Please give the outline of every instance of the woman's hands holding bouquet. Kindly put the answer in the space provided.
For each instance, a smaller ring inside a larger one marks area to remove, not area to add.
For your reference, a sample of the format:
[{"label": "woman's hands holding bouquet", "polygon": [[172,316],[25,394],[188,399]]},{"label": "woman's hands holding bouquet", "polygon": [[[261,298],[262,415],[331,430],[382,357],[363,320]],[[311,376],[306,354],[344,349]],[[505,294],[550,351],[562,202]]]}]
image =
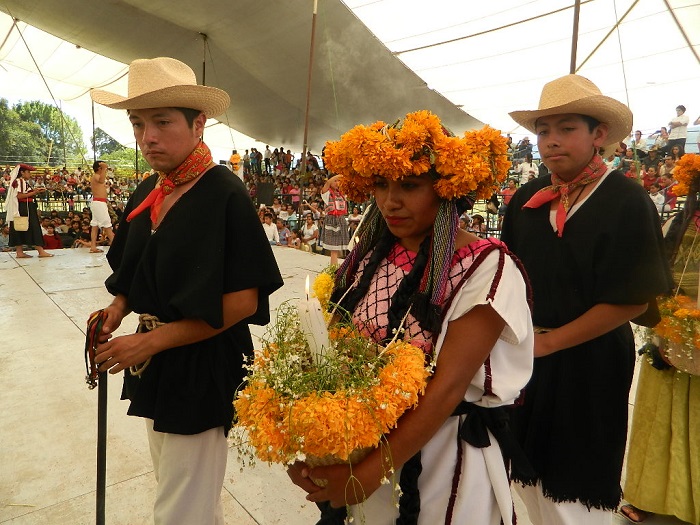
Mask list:
[{"label": "woman's hands holding bouquet", "polygon": [[[314,503],[329,501],[332,507],[337,508],[360,503],[365,500],[381,486],[382,474],[377,449],[361,462],[354,465],[340,464],[316,467],[312,468],[301,462],[297,462],[288,467],[287,473],[293,482],[308,493],[306,499]],[[311,478],[328,481],[325,487],[320,487],[313,482]]]}]

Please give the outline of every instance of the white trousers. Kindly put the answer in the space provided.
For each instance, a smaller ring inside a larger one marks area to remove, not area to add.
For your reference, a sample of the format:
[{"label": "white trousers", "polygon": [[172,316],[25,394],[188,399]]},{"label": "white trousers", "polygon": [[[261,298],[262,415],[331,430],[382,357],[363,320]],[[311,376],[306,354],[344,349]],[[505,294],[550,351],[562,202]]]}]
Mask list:
[{"label": "white trousers", "polygon": [[555,502],[545,497],[540,484],[536,486],[524,486],[514,483],[516,491],[526,505],[530,521],[534,525],[612,525],[613,515],[612,511],[593,508],[589,509],[579,502]]},{"label": "white trousers", "polygon": [[157,432],[153,428],[153,420],[146,420],[150,448],[156,480],[158,484],[154,510],[154,521],[156,525],[224,525],[223,510],[221,503],[221,492],[227,463],[228,445],[221,426],[195,435],[182,435]]}]

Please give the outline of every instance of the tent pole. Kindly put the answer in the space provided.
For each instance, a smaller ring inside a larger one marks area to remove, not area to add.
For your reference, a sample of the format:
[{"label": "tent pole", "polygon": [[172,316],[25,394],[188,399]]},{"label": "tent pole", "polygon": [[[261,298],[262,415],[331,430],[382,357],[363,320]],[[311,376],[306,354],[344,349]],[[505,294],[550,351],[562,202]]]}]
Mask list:
[{"label": "tent pole", "polygon": [[94,100],[91,100],[91,104],[92,126],[92,140],[93,158],[93,162],[97,162],[96,142],[96,138],[95,133],[96,135],[95,120],[95,104]]},{"label": "tent pole", "polygon": [[202,85],[206,85],[206,52],[207,42],[208,36],[204,33],[199,33],[201,36],[203,40],[203,46],[202,69]]},{"label": "tent pole", "polygon": [[679,31],[683,37],[688,47],[691,52],[695,57],[698,63],[700,64],[700,56],[693,46],[688,36],[675,14],[668,1],[669,0],[663,0],[665,4]]},{"label": "tent pole", "polygon": [[637,4],[640,0],[635,0],[623,15],[614,25],[610,30],[603,38],[600,42],[591,52],[581,63],[576,70],[580,70],[587,62],[598,50],[619,26],[622,22]]},{"label": "tent pole", "polygon": [[306,161],[308,145],[309,114],[310,110],[311,87],[315,41],[315,33],[317,12],[318,0],[314,0],[312,20],[311,38],[310,49],[307,85],[306,102],[305,116],[304,125],[303,144],[301,163],[301,172],[300,176],[302,180],[306,173]]},{"label": "tent pole", "polygon": [[[202,85],[206,87],[206,55],[207,41],[208,37],[207,34],[199,32],[203,40],[202,71]],[[204,129],[202,131],[202,135],[201,140],[203,140]],[[207,116],[208,118],[211,116]]]},{"label": "tent pole", "polygon": [[576,65],[577,47],[579,27],[579,22],[580,8],[581,4],[580,0],[576,0],[574,7],[574,15],[572,37],[571,52],[570,69],[569,73],[573,75],[576,71]]},{"label": "tent pole", "polygon": [[61,137],[63,153],[63,165],[66,166],[67,164],[66,141],[65,136],[64,123],[64,119],[61,100],[59,100],[59,110],[61,118],[60,122],[61,124]]}]

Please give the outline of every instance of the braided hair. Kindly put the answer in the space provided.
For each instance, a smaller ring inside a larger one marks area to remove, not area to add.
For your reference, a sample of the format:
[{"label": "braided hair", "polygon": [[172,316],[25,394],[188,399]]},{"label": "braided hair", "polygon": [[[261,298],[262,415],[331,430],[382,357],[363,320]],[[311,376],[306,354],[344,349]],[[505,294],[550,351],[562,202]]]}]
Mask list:
[{"label": "braided hair", "polygon": [[[432,232],[422,242],[412,269],[402,280],[392,299],[388,314],[389,318],[388,337],[397,329],[410,307],[421,328],[436,334],[440,333],[443,302],[456,240],[458,215],[457,202],[442,200],[438,211]],[[330,300],[342,310],[351,314],[366,294],[378,266],[388,255],[398,239],[390,232],[375,202],[373,202],[357,232],[359,241],[336,273],[336,285]],[[356,286],[352,290],[359,264],[372,251]]]}]

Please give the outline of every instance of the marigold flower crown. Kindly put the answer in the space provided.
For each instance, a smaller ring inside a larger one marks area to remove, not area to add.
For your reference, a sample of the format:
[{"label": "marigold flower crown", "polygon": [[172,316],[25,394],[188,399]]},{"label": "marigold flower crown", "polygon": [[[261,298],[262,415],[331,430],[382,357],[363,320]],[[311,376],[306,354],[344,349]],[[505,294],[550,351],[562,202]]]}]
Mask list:
[{"label": "marigold flower crown", "polygon": [[403,122],[398,121],[391,125],[378,121],[368,126],[358,125],[341,136],[340,140],[327,142],[324,153],[324,163],[331,172],[342,175],[338,187],[353,201],[363,201],[372,193],[374,176],[378,176],[393,180],[398,180],[411,175],[417,176],[430,172],[436,177],[434,188],[442,199],[449,200],[468,195],[478,199],[490,197],[505,179],[511,164],[507,156],[507,143],[498,130],[485,126],[480,130],[467,131],[462,138],[454,136],[443,126],[437,116],[426,110],[407,114]]},{"label": "marigold flower crown", "polygon": [[700,187],[700,155],[696,154],[684,154],[678,161],[672,172],[673,176],[677,183],[674,187],[674,193],[680,196],[687,195],[691,192],[697,192]]}]

